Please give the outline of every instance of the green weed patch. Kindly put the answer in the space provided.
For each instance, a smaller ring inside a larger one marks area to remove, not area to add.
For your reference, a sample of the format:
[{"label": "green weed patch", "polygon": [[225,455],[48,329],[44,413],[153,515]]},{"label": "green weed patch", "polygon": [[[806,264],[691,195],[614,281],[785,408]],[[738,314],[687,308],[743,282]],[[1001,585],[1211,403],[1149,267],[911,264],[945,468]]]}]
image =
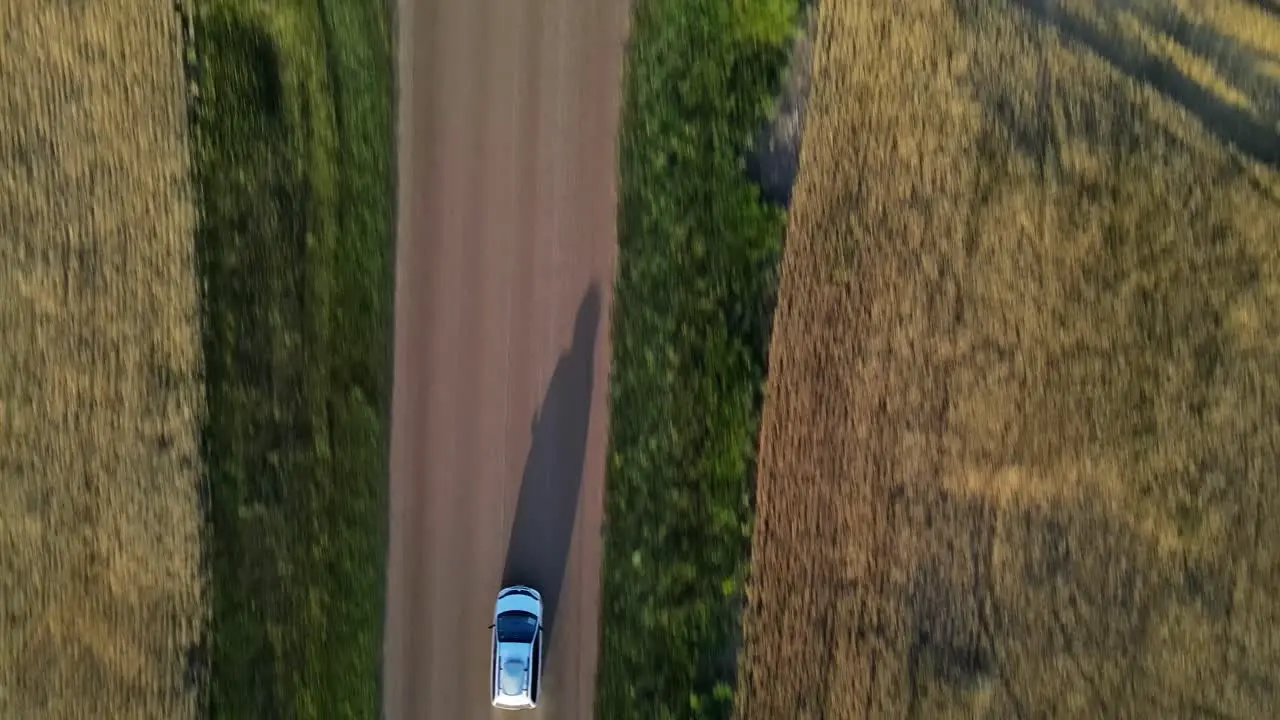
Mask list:
[{"label": "green weed patch", "polygon": [[388,6],[380,2],[355,0],[282,0],[266,3],[202,0],[192,8],[195,164],[201,216],[197,232],[203,289],[207,421],[204,432],[212,612],[208,649],[211,716],[225,718],[377,717],[382,617],[393,272],[392,75]]},{"label": "green weed patch", "polygon": [[771,108],[787,57],[799,4],[794,0],[640,0],[635,6],[624,90],[619,223],[620,254],[615,307],[601,655],[597,717],[613,720],[632,718],[727,717],[731,709],[740,606],[751,539],[753,469],[778,261],[785,227],[784,212],[765,204],[745,176],[743,154]]}]

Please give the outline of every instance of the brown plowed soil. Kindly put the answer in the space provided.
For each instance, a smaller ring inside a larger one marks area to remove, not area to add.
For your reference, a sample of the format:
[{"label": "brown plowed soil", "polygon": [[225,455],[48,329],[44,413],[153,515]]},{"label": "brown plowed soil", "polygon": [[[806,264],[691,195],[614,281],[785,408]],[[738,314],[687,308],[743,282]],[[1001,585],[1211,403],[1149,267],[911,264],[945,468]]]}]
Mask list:
[{"label": "brown plowed soil", "polygon": [[827,0],[822,7],[810,109],[782,279],[762,439],[756,532],[737,710],[741,718],[943,717],[1273,717],[1280,663],[1280,367],[1280,138],[1280,17],[1267,1]]},{"label": "brown plowed soil", "polygon": [[12,1],[0,3],[0,718],[184,718],[197,712],[197,691],[186,675],[186,650],[198,637],[203,610],[200,568],[197,445],[200,391],[192,200],[188,182],[188,151],[179,21],[171,3],[149,0],[45,3]]}]

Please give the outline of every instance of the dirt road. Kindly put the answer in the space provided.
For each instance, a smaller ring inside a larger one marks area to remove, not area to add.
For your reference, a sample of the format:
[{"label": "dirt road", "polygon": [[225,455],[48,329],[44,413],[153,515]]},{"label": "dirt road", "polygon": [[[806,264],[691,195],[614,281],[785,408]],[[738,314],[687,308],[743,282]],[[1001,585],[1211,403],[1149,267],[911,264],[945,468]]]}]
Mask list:
[{"label": "dirt road", "polygon": [[594,694],[608,363],[608,321],[615,249],[615,134],[626,5],[619,0],[509,2],[505,0],[430,0],[400,4],[399,207],[388,593],[383,694],[385,717],[466,719],[492,716],[488,695],[489,626],[496,592],[503,583],[522,582],[540,588],[547,605],[550,633],[541,718],[589,718]]}]

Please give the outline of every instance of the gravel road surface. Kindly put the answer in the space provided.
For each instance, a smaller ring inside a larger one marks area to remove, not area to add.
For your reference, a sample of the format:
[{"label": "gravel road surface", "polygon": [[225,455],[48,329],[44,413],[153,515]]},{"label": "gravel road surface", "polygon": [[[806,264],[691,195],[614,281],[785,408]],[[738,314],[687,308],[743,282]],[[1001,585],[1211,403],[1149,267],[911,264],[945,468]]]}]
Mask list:
[{"label": "gravel road surface", "polygon": [[388,589],[383,692],[385,717],[459,720],[505,716],[489,706],[489,627],[496,591],[505,583],[526,582],[543,591],[550,626],[543,703],[532,718],[591,718],[596,667],[611,289],[615,254],[615,141],[627,6],[619,0],[402,0],[399,12],[399,206]]}]

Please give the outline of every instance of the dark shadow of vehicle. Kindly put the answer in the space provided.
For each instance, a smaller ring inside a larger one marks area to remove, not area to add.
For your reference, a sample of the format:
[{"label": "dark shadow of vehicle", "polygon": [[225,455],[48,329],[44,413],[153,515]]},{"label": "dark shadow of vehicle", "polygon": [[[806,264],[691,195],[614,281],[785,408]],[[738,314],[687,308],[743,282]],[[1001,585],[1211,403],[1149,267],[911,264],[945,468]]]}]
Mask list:
[{"label": "dark shadow of vehicle", "polygon": [[595,344],[600,322],[600,293],[594,283],[588,290],[578,309],[571,348],[558,361],[541,407],[533,422],[530,450],[526,460],[503,575],[503,585],[522,584],[535,588],[542,594],[544,604],[545,648],[550,651],[550,640],[568,562],[584,466],[593,382]]}]

